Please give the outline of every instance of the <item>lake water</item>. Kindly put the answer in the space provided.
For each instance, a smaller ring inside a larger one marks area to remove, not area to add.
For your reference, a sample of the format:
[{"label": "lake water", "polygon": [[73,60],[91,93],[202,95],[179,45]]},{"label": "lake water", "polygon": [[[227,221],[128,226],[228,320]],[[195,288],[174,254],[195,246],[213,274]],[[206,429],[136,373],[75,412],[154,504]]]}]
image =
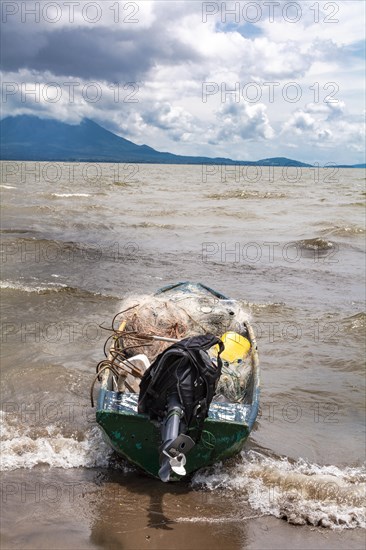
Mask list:
[{"label": "lake water", "polygon": [[[1,377],[3,548],[88,548],[262,549],[267,548],[363,548],[365,540],[365,372],[365,174],[363,170],[248,167],[137,165],[1,162],[2,225],[2,373]],[[236,458],[196,474],[190,481],[166,485],[137,472],[115,457],[103,441],[90,406],[89,391],[107,334],[99,325],[109,326],[125,297],[153,292],[166,284],[185,280],[202,282],[244,303],[258,338],[262,380],[261,413],[244,452]]]}]

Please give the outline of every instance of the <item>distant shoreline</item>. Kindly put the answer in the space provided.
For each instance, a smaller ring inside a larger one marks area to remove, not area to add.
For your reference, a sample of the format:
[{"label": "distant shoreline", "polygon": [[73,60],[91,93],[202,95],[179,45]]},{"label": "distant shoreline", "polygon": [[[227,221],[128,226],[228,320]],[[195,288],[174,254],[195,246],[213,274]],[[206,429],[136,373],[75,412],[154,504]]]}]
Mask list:
[{"label": "distant shoreline", "polygon": [[[143,164],[184,165],[275,167],[321,168],[320,163],[308,163],[280,156],[263,158],[255,161],[235,160],[220,156],[211,157],[199,155],[181,155],[159,151],[147,145],[139,145],[129,140],[115,134],[90,119],[83,119],[79,125],[70,125],[54,119],[42,119],[29,115],[19,115],[14,117],[7,117],[0,122],[1,135],[0,150],[0,160],[13,161],[42,162],[67,162]],[[338,164],[327,162],[329,168],[366,168],[366,164]]]},{"label": "distant shoreline", "polygon": [[291,164],[263,164],[252,161],[244,162],[246,161],[217,162],[219,161],[186,162],[142,161],[130,160],[120,161],[122,160],[90,159],[83,159],[33,158],[2,158],[0,155],[0,162],[30,162],[53,163],[60,163],[91,164],[95,163],[112,164],[133,164],[185,166],[209,166],[248,167],[271,168],[293,168],[316,169],[366,169],[366,164],[356,165],[338,165],[329,163],[326,165]]}]

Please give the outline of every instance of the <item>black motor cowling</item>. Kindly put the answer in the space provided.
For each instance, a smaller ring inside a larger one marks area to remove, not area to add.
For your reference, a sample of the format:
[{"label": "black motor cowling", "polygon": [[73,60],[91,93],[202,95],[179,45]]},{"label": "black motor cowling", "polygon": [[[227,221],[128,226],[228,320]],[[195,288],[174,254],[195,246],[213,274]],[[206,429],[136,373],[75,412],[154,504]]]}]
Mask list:
[{"label": "black motor cowling", "polygon": [[[172,469],[180,475],[184,475],[185,454],[190,450],[199,439],[202,431],[204,421],[208,414],[209,407],[214,395],[217,382],[221,374],[222,363],[220,358],[220,354],[224,348],[222,341],[214,335],[208,334],[184,339],[174,344],[160,354],[145,373],[141,381],[138,409],[139,413],[148,414],[151,420],[157,420],[161,423],[162,437],[162,444],[160,448],[160,468],[159,475],[163,481],[168,481]],[[213,363],[206,350],[217,344],[219,345],[217,364]]]}]

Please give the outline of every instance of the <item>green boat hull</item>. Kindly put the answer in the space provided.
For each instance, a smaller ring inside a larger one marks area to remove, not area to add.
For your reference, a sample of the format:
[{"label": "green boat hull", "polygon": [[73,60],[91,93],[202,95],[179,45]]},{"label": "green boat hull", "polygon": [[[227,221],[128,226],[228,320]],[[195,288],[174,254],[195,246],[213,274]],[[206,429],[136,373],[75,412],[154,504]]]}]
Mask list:
[{"label": "green boat hull", "polygon": [[[120,391],[114,387],[112,370],[104,370],[98,397],[96,419],[108,444],[122,457],[154,477],[159,478],[162,438],[161,424],[138,412],[138,393]],[[244,323],[251,342],[251,374],[243,391],[242,400],[230,402],[212,401],[201,436],[192,449],[187,451],[185,469],[188,475],[197,470],[238,454],[242,449],[253,427],[258,413],[260,385],[258,356],[254,332],[248,323]],[[155,296],[163,295],[166,300],[171,300],[175,304],[174,298],[178,292],[180,297],[199,296],[203,294],[214,304],[224,304],[230,316],[233,301],[204,285],[186,282],[172,285],[159,290]],[[170,480],[183,479],[172,471]],[[196,442],[195,434],[188,432]],[[222,327],[221,334],[227,330]]]},{"label": "green boat hull", "polygon": [[[97,414],[97,421],[103,431],[107,441],[119,455],[153,476],[158,478],[159,464],[159,448],[161,444],[161,430],[144,415],[122,412],[99,410]],[[207,418],[205,421],[201,439],[187,455],[186,470],[188,474],[226,458],[236,455],[243,447],[250,431],[248,426],[240,423],[219,421]]]}]

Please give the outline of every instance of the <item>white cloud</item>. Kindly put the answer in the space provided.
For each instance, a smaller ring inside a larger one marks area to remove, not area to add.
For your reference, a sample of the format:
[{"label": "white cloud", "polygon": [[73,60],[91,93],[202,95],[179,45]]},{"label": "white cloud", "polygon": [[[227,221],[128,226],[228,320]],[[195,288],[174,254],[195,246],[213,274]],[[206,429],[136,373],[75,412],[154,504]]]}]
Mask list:
[{"label": "white cloud", "polygon": [[[301,109],[296,110],[286,122],[283,126],[282,133],[285,139],[293,139],[296,145],[309,143],[315,148],[317,147],[330,150],[340,147],[354,151],[361,152],[365,150],[365,123],[361,115],[356,121],[349,120],[344,104],[335,105],[331,104],[326,104],[320,105],[314,104],[310,104]],[[338,162],[338,158],[333,159]]]},{"label": "white cloud", "polygon": [[[119,2],[118,17],[139,19],[136,23],[114,22],[117,2],[101,2],[102,14],[100,21],[92,24],[82,15],[88,2],[83,0],[76,8],[73,23],[64,18],[53,25],[42,19],[38,24],[24,23],[14,17],[3,27],[8,40],[3,70],[3,81],[19,87],[18,93],[7,96],[2,115],[32,113],[74,123],[86,116],[140,144],[145,143],[155,148],[185,154],[223,155],[245,160],[244,153],[252,155],[252,160],[266,156],[287,156],[295,146],[301,153],[299,160],[312,160],[324,154],[342,162],[363,162],[361,110],[364,104],[364,61],[360,42],[364,37],[364,2],[354,1],[321,2],[305,1],[294,3],[301,7],[301,17],[295,24],[285,20],[294,17],[295,10],[284,11],[291,3],[281,0],[274,4],[274,21],[270,21],[268,9],[261,2],[262,16],[254,26],[244,19],[242,8],[238,22],[228,15],[225,24],[220,2],[214,4],[219,10],[203,22],[202,3],[187,1],[163,2],[136,2],[137,11],[134,15],[125,2]],[[63,93],[57,103],[44,99],[44,91],[52,81],[61,86]],[[291,81],[302,90],[298,101],[293,103],[283,92]],[[245,97],[245,84],[256,83],[262,92],[254,102]],[[100,88],[101,96],[96,102],[89,101],[83,92],[94,82]],[[202,87],[206,81],[217,84],[217,91],[203,102]],[[40,101],[20,93],[24,87],[40,86]],[[138,86],[137,103],[127,100],[131,89],[123,89],[129,81]],[[237,103],[221,92],[221,84],[227,91],[239,86]],[[71,82],[78,82],[73,101],[69,100],[67,89]],[[274,98],[270,97],[268,83],[274,84]],[[120,95],[117,101],[113,89],[118,83]],[[329,96],[336,101],[329,104]],[[246,14],[253,17],[253,11]]]},{"label": "white cloud", "polygon": [[364,40],[365,4],[362,0],[338,0],[334,2],[314,2],[310,0],[297,1],[297,11],[300,16],[298,21],[291,24],[290,20],[297,20],[295,9],[291,12],[290,3],[286,0],[276,0],[281,4],[274,9],[275,21],[271,22],[268,16],[268,9],[258,23],[270,41],[276,42],[299,41],[300,36],[305,43],[312,43],[317,40],[334,42],[338,47]]},{"label": "white cloud", "polygon": [[197,126],[192,115],[180,106],[173,106],[167,102],[161,103],[155,102],[148,111],[145,111],[142,117],[145,123],[165,131],[175,141],[183,140],[187,142]]},{"label": "white cloud", "polygon": [[243,140],[252,140],[271,139],[274,135],[274,131],[269,122],[266,112],[266,108],[264,104],[249,105],[245,103],[235,103],[231,101],[221,106],[216,113],[218,123],[213,131],[209,134],[211,143],[223,142],[232,143],[237,143]]}]

